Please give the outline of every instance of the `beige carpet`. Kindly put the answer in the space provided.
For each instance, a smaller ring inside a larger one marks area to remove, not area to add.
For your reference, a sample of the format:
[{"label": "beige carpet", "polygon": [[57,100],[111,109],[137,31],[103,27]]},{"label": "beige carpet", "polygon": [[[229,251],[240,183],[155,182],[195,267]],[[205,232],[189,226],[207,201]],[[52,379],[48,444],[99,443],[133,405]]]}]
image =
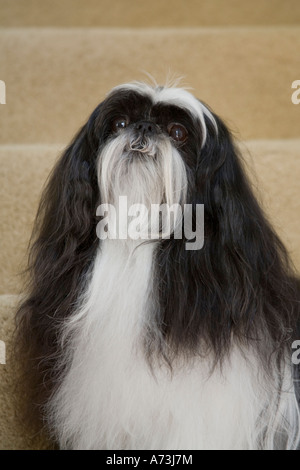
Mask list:
[{"label": "beige carpet", "polygon": [[132,27],[136,28],[153,27],[178,27],[238,25],[299,25],[300,21],[299,0],[176,0],[153,0],[149,1],[141,0],[74,0],[34,0],[0,0],[0,25],[9,26],[53,26],[68,27],[72,26],[97,27]]},{"label": "beige carpet", "polygon": [[19,296],[13,295],[2,295],[0,298],[0,338],[4,338],[6,345],[6,364],[0,364],[0,450],[50,449],[52,445],[41,433],[37,434],[29,427],[23,423],[17,411],[22,400],[27,398],[19,395],[18,388],[19,376],[17,372],[17,368],[14,363],[11,348],[11,340],[14,329],[12,318],[19,301]]},{"label": "beige carpet", "polygon": [[0,340],[6,343],[6,364],[0,364],[0,449],[46,449],[50,443],[40,436],[35,436],[18,422],[15,403],[18,380],[11,354],[11,342],[14,312],[23,287],[21,272],[26,264],[26,250],[40,194],[51,167],[69,140],[112,86],[126,81],[145,78],[144,70],[163,83],[168,75],[183,76],[183,84],[193,88],[195,94],[206,102],[225,119],[240,141],[244,157],[255,191],[282,239],[286,244],[297,269],[300,274],[300,200],[299,196],[300,154],[300,105],[291,104],[292,82],[300,78],[299,62],[300,40],[300,0],[200,0],[178,1],[154,0],[150,3],[136,0],[42,0],[0,0],[0,80],[5,80],[7,93],[5,105],[0,105],[0,182],[1,204],[0,230],[1,234],[0,257]]},{"label": "beige carpet", "polygon": [[299,77],[300,27],[243,28],[202,28],[162,29],[67,29],[13,28],[0,31],[1,57],[1,79],[7,83],[7,104],[1,108],[0,143],[42,143],[65,142],[71,138],[74,132],[113,86],[128,81],[147,78],[143,71],[151,73],[158,82],[164,83],[169,73],[184,77],[183,83],[193,88],[195,94],[226,120],[242,139],[274,139],[299,137],[299,108],[291,102],[293,81]]}]

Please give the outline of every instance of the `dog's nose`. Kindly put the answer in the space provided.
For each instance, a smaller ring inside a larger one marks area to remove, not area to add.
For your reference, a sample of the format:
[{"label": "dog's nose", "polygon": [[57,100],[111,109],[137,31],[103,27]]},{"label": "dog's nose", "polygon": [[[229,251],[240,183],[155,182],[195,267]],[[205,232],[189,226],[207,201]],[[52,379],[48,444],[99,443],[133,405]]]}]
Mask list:
[{"label": "dog's nose", "polygon": [[158,132],[158,128],[153,122],[147,121],[140,121],[136,123],[135,128],[140,134],[150,136],[155,134]]}]

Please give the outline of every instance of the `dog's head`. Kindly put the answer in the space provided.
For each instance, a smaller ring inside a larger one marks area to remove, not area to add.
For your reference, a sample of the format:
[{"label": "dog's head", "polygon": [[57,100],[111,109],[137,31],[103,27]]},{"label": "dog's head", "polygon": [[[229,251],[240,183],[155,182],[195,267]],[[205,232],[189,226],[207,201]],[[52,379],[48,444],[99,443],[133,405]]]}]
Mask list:
[{"label": "dog's head", "polygon": [[[188,190],[195,186],[195,177],[199,162],[201,151],[205,145],[209,131],[217,135],[217,123],[210,110],[186,90],[178,88],[151,87],[142,83],[133,83],[119,86],[113,89],[92,114],[88,122],[81,132],[81,163],[97,175],[101,202],[112,203],[121,195],[126,195],[132,203],[165,203],[170,204],[186,202]],[[73,145],[78,150],[78,136]]]},{"label": "dog's head", "polygon": [[[92,115],[86,128],[88,136],[87,141],[93,141],[96,152],[89,164],[97,174],[99,190],[99,199],[102,203],[113,204],[116,208],[120,196],[126,196],[129,205],[139,204],[147,208],[155,204],[162,204],[172,207],[186,203],[191,197],[191,192],[195,192],[197,171],[201,152],[207,140],[208,126],[217,135],[217,123],[209,109],[185,90],[179,88],[151,87],[142,83],[133,83],[119,86],[113,89]],[[85,153],[90,157],[91,152],[88,148]]]}]

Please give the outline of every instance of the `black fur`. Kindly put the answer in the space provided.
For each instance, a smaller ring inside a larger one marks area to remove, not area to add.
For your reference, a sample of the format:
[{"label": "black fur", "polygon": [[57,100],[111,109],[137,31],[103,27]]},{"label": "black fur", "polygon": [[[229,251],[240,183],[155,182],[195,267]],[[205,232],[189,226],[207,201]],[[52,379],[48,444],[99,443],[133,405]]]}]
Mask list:
[{"label": "black fur", "polygon": [[205,240],[203,250],[189,251],[185,250],[185,240],[166,240],[161,243],[157,256],[157,276],[161,307],[158,321],[173,345],[173,350],[180,349],[196,354],[199,349],[199,338],[204,339],[206,348],[214,354],[216,362],[222,362],[231,345],[232,335],[243,344],[251,340],[257,343],[257,349],[261,351],[261,357],[268,369],[271,354],[274,360],[274,354],[282,355],[288,348],[290,352],[292,336],[298,315],[299,298],[287,251],[267,220],[253,193],[242,166],[242,160],[228,130],[220,118],[214,115],[218,125],[218,134],[207,118],[208,137],[204,147],[195,157],[191,167],[189,186],[190,191],[188,204],[205,204]]}]

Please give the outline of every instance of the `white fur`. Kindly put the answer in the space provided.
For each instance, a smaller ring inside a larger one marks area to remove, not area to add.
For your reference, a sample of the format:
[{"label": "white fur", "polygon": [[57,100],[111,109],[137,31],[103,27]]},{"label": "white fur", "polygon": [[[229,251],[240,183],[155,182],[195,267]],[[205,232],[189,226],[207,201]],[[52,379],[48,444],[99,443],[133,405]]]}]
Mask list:
[{"label": "white fur", "polygon": [[[50,423],[63,448],[84,449],[256,449],[259,431],[268,429],[266,448],[274,446],[274,433],[278,425],[283,428],[283,418],[295,413],[295,398],[291,390],[292,384],[289,370],[285,370],[284,389],[278,393],[264,378],[254,354],[249,350],[243,356],[237,348],[233,348],[230,359],[226,362],[222,373],[218,368],[210,375],[210,363],[208,359],[195,358],[188,366],[179,360],[172,375],[167,367],[156,363],[152,371],[145,359],[141,340],[147,324],[151,324],[149,296],[152,284],[152,259],[156,244],[136,246],[134,242],[106,240],[99,249],[94,265],[90,284],[78,313],[69,320],[64,329],[64,340],[68,369],[60,387],[50,404]],[[276,411],[276,401],[280,399],[280,412]],[[271,407],[265,411],[266,404]]]},{"label": "white fur", "polygon": [[[149,145],[145,146],[140,156],[129,148],[132,137],[131,133],[125,131],[104,146],[100,154],[98,164],[98,178],[102,202],[113,204],[118,216],[118,202],[120,196],[126,195],[128,206],[136,204],[142,205],[150,209],[151,205],[164,203],[169,207],[178,204],[184,205],[187,191],[187,177],[185,165],[177,149],[172,146],[169,139],[163,136],[159,137],[158,141],[149,141]],[[148,217],[140,217],[140,234],[146,234],[151,230],[152,235],[157,231],[157,227],[149,226]],[[175,227],[179,221],[179,217],[174,222]],[[114,226],[114,222],[109,224]],[[110,217],[108,213],[108,222]]]},{"label": "white fur", "polygon": [[162,202],[164,197],[166,203],[171,205],[177,202],[184,202],[185,196],[187,189],[187,177],[184,163],[178,151],[171,145],[170,140],[165,137],[161,136],[157,144],[150,142],[148,149],[144,150],[142,159],[134,154],[138,152],[129,149],[131,134],[124,131],[124,133],[116,137],[105,146],[99,157],[98,168],[99,168],[98,177],[102,201],[112,203],[121,195],[127,195],[130,204],[137,203],[149,205]]},{"label": "white fur", "polygon": [[154,104],[162,102],[168,104],[172,104],[187,110],[189,112],[195,117],[199,119],[202,132],[202,147],[204,146],[207,135],[207,131],[204,116],[207,116],[214,126],[218,133],[218,128],[215,120],[209,109],[184,88],[170,87],[160,87],[158,86],[154,88],[143,82],[133,82],[131,83],[117,86],[109,93],[111,94],[123,89],[138,92],[151,98]]}]

